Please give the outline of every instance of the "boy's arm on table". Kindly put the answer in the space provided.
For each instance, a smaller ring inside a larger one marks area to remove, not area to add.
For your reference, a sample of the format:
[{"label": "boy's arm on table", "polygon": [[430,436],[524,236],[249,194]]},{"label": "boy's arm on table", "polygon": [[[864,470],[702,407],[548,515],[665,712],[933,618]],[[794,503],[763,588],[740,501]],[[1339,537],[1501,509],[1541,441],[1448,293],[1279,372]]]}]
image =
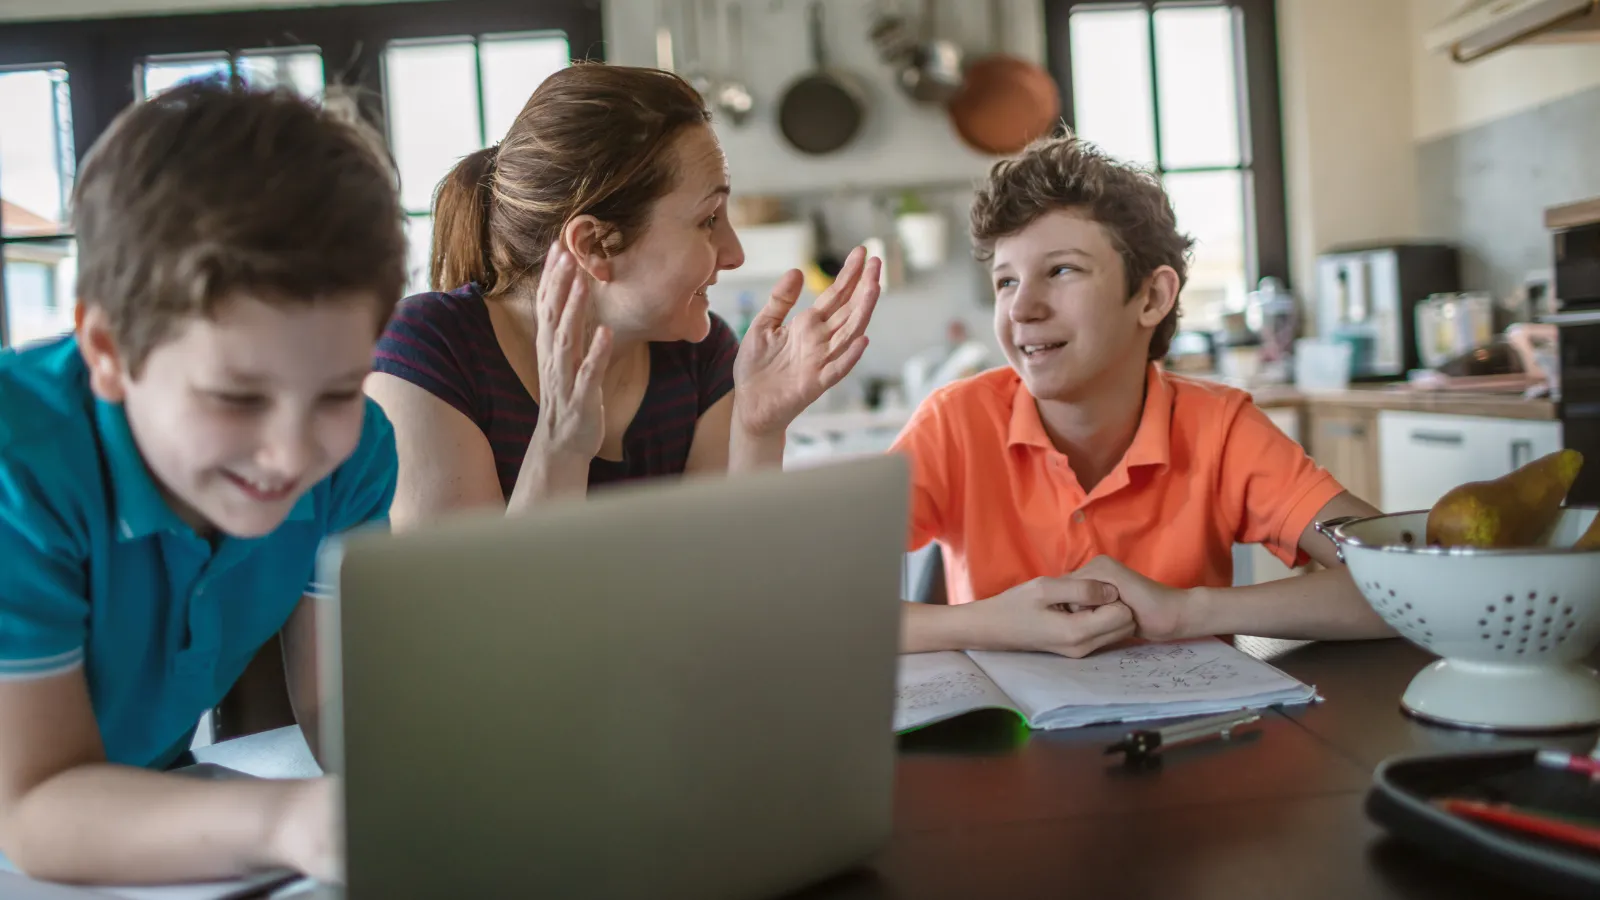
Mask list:
[{"label": "boy's arm on table", "polygon": [[30,876],[58,882],[145,883],[235,877],[257,869],[284,865],[323,878],[338,879],[333,784],[328,781],[204,780],[107,763],[82,667],[40,678],[0,681],[0,850]]},{"label": "boy's arm on table", "polygon": [[[1300,536],[1298,547],[1327,568],[1323,571],[1245,587],[1180,589],[1159,584],[1104,556],[1064,578],[1040,578],[979,602],[951,607],[903,603],[901,651],[922,652],[952,649],[1042,650],[1079,658],[1134,634],[1149,640],[1171,640],[1222,634],[1303,639],[1353,639],[1393,637],[1395,633],[1371,608],[1340,561],[1332,543],[1311,525]],[[1320,509],[1313,521],[1379,514],[1375,508],[1345,491]]]},{"label": "boy's arm on table", "polygon": [[1115,587],[1122,602],[1131,607],[1141,637],[1157,641],[1223,634],[1238,634],[1291,639],[1359,639],[1393,637],[1395,633],[1367,603],[1340,559],[1332,542],[1315,530],[1315,523],[1342,516],[1368,516],[1380,514],[1376,508],[1345,491],[1323,506],[1300,536],[1297,547],[1326,568],[1322,571],[1243,587],[1178,589],[1162,585],[1134,572],[1109,557],[1098,558],[1076,572],[1073,577],[1109,583]]}]

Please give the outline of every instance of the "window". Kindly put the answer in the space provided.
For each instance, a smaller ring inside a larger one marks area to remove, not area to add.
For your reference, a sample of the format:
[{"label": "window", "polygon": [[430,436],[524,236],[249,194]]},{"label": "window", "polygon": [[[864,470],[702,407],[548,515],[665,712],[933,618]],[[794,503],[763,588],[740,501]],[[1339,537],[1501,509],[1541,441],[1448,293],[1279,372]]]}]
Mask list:
[{"label": "window", "polygon": [[0,70],[0,135],[0,268],[4,274],[0,287],[0,341],[23,344],[71,329],[73,321],[72,289],[75,284],[74,246],[66,221],[75,164],[72,135],[71,105],[67,71],[58,64],[26,69]]},{"label": "window", "polygon": [[1047,5],[1051,66],[1066,91],[1067,116],[1076,133],[1119,159],[1150,168],[1161,176],[1182,229],[1196,240],[1183,300],[1185,329],[1210,330],[1221,327],[1223,314],[1243,310],[1246,294],[1265,275],[1288,276],[1281,145],[1277,114],[1275,27],[1270,0],[1214,0],[1210,2],[1106,2],[1102,0],[1057,0]]},{"label": "window", "polygon": [[142,97],[147,98],[185,81],[209,78],[236,78],[249,85],[262,88],[285,87],[309,98],[320,98],[324,88],[323,62],[318,48],[297,47],[247,51],[237,54],[222,52],[147,57],[136,69],[135,80],[140,87]]},{"label": "window", "polygon": [[428,208],[433,188],[459,156],[498,140],[542,78],[568,63],[573,48],[598,59],[604,46],[600,6],[591,0],[411,0],[398,2],[173,15],[10,23],[0,30],[0,280],[0,347],[58,333],[72,327],[77,256],[67,216],[76,162],[126,105],[192,78],[234,78],[253,85],[283,85],[309,97],[322,97],[325,84],[356,86],[360,111],[387,130],[401,173],[411,220],[413,288],[425,280],[430,227]]},{"label": "window", "polygon": [[498,34],[393,43],[384,52],[384,75],[390,143],[400,175],[403,204],[407,212],[410,249],[410,292],[426,290],[432,229],[431,202],[436,187],[461,157],[501,140],[531,94],[548,75],[568,65],[570,52],[566,36],[558,33],[537,34]]}]

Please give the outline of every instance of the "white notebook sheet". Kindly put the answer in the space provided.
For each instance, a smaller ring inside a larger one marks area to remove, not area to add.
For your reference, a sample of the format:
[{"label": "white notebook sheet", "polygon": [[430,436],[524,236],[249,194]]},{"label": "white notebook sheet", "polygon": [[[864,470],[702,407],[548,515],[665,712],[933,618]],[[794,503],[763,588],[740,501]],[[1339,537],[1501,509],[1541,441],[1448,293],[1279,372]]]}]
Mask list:
[{"label": "white notebook sheet", "polygon": [[1207,638],[1183,642],[1138,644],[1076,660],[1052,654],[978,651],[911,654],[901,656],[894,731],[903,732],[979,709],[1004,709],[1017,713],[1034,729],[1060,729],[1104,722],[1148,720],[1308,702],[1316,697],[1316,689],[1216,638]]}]

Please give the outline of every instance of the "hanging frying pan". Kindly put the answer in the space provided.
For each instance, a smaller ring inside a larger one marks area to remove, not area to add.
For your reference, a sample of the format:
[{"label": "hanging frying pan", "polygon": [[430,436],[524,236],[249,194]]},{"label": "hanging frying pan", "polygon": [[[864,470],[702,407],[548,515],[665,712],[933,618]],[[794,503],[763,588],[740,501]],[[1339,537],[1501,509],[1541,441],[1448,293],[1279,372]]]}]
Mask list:
[{"label": "hanging frying pan", "polygon": [[[948,112],[956,131],[963,141],[978,152],[994,155],[1008,155],[1020,152],[1032,141],[1050,134],[1060,115],[1059,89],[1047,71],[1037,64],[1003,52],[994,52],[968,65],[961,88],[948,104]],[[1003,46],[999,9],[996,0],[990,0],[991,43],[998,48]]]},{"label": "hanging frying pan", "polygon": [[854,139],[861,129],[866,115],[865,93],[851,75],[828,67],[823,47],[821,2],[813,0],[809,8],[809,30],[814,69],[791,82],[782,93],[778,113],[780,131],[789,143],[804,154],[819,155],[837,151]]}]

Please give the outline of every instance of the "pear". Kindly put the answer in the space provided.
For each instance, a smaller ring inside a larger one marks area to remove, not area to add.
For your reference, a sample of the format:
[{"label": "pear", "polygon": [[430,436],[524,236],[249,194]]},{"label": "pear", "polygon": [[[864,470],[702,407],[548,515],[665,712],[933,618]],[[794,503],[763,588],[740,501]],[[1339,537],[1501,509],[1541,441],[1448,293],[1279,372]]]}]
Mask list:
[{"label": "pear", "polygon": [[1431,509],[1426,524],[1426,540],[1433,545],[1490,548],[1525,547],[1538,545],[1546,536],[1561,513],[1562,502],[1582,467],[1583,457],[1578,451],[1567,449],[1534,460],[1508,474],[1492,480],[1463,484],[1444,495]]},{"label": "pear", "polygon": [[1600,549],[1600,515],[1597,515],[1585,532],[1573,545],[1573,549],[1583,550]]}]

